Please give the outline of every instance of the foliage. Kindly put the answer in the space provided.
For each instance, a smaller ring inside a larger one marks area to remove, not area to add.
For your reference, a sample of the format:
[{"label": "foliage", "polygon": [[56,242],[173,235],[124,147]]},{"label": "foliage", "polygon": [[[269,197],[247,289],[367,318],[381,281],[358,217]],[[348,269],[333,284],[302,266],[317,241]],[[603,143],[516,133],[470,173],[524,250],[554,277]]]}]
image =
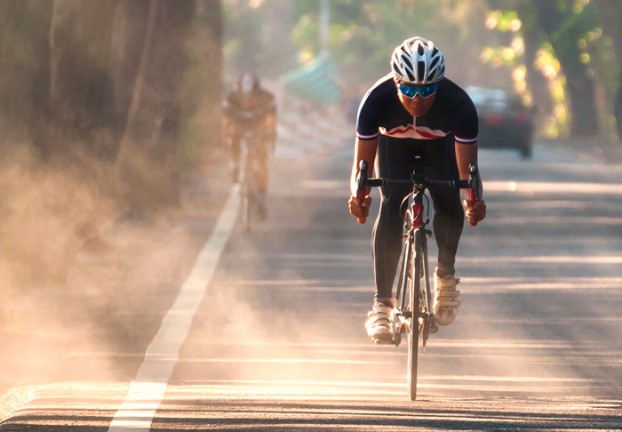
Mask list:
[{"label": "foliage", "polygon": [[[449,61],[450,71],[466,81],[469,76],[457,66],[464,62],[467,57],[475,53],[477,44],[469,42],[473,34],[471,24],[473,15],[477,13],[479,0],[468,3],[453,0],[409,2],[401,0],[372,0],[364,2],[348,0],[347,1],[329,2],[331,22],[330,35],[330,50],[333,61],[339,65],[343,79],[351,86],[368,85],[375,80],[389,71],[388,64],[393,49],[406,38],[417,35],[431,39],[444,51]],[[301,13],[293,33],[294,44],[301,54],[302,60],[309,60],[319,53],[318,37],[319,21],[318,2],[297,2]],[[466,43],[457,48],[454,40],[462,40]]]},{"label": "foliage", "polygon": [[[590,133],[592,121],[590,112],[598,111],[601,122],[600,133],[607,135],[612,123],[614,99],[620,92],[620,47],[616,52],[616,26],[622,16],[622,9],[615,0],[437,0],[337,0],[226,0],[229,27],[225,49],[229,67],[233,58],[251,58],[274,78],[317,58],[324,49],[320,35],[322,31],[322,5],[328,5],[330,18],[329,47],[331,61],[337,65],[343,87],[356,95],[388,71],[389,57],[394,47],[407,37],[419,35],[432,39],[443,51],[447,60],[448,76],[462,84],[514,87],[525,100],[547,110],[539,116],[547,120],[540,130],[551,136],[565,135],[570,131]],[[274,23],[270,16],[286,16],[290,24],[288,41],[268,38]],[[274,68],[274,55],[289,56],[291,60],[287,69]],[[602,29],[603,14],[597,14],[599,8],[613,24],[608,35]],[[572,103],[572,97],[585,101]],[[622,107],[619,120],[622,124]]]},{"label": "foliage", "polygon": [[[505,2],[506,9],[489,10],[486,23],[489,30],[505,34],[513,34],[503,45],[486,47],[482,54],[482,60],[496,67],[506,67],[512,70],[515,88],[521,93],[526,101],[531,103],[534,96],[527,85],[528,74],[541,74],[548,81],[548,92],[552,107],[548,122],[542,125],[541,132],[546,135],[557,136],[569,133],[572,118],[582,119],[587,117],[581,110],[591,110],[585,103],[585,96],[594,98],[595,108],[606,118],[604,111],[611,111],[612,100],[604,102],[587,91],[594,85],[595,92],[606,87],[603,96],[616,94],[618,87],[618,62],[610,40],[604,37],[595,8],[589,0],[560,0],[553,3],[537,3],[533,1]],[[525,32],[540,32],[542,36],[532,58],[525,58]],[[568,93],[567,73],[572,73],[573,85],[585,91],[581,95],[582,103],[571,104],[572,95],[579,98],[579,94]],[[555,15],[541,15],[546,10],[555,12]],[[585,81],[583,85],[575,83],[579,78]],[[535,94],[536,98],[542,99],[543,95]],[[611,125],[603,127],[611,130]],[[526,19],[526,26],[521,22]]]},{"label": "foliage", "polygon": [[[331,2],[331,52],[333,60],[339,65],[344,81],[367,83],[387,72],[388,59],[393,47],[406,37],[417,34],[430,38],[443,50],[448,61],[448,75],[464,84],[479,79],[479,84],[512,85],[523,97],[527,103],[534,103],[534,94],[529,81],[529,75],[540,74],[546,79],[551,106],[550,121],[544,125],[542,131],[550,135],[569,134],[571,121],[587,117],[579,112],[571,113],[566,72],[573,72],[573,86],[578,76],[577,67],[585,69],[585,77],[580,79],[594,81],[596,92],[602,82],[605,87],[603,104],[595,95],[597,111],[612,111],[613,99],[619,88],[619,60],[613,48],[611,39],[604,36],[593,4],[602,0],[560,0],[550,3],[557,11],[561,21],[552,22],[553,16],[538,22],[538,5],[536,0],[491,0],[487,2],[431,1],[421,0],[416,2],[371,0],[365,2],[349,1]],[[308,61],[319,52],[318,37],[318,1],[296,1],[298,20],[294,30],[294,43],[303,61]],[[539,46],[527,59],[525,51],[524,30],[543,34]],[[470,68],[454,68],[455,64],[468,64]],[[580,103],[572,105],[573,111],[581,111]],[[579,66],[568,63],[574,57]],[[527,27],[523,25],[523,19],[529,20]],[[535,94],[541,100],[545,95]],[[555,30],[548,31],[548,24]]]}]

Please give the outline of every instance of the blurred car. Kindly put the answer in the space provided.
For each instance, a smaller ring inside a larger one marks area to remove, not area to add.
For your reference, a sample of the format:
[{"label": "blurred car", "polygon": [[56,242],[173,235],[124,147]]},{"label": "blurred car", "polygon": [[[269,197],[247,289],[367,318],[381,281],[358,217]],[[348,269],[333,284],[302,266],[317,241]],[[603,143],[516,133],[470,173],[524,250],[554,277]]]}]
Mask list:
[{"label": "blurred car", "polygon": [[531,158],[533,153],[533,135],[534,129],[533,108],[526,106],[518,95],[510,91],[498,88],[490,88],[470,86],[465,89],[473,101],[478,112],[479,120],[479,128],[478,147],[485,148],[518,149],[523,159]]}]

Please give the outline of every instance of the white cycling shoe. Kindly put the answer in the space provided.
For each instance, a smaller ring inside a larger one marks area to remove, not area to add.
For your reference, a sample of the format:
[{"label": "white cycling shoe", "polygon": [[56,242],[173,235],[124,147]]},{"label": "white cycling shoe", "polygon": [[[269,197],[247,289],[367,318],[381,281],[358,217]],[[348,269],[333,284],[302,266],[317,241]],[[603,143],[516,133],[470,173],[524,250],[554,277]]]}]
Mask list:
[{"label": "white cycling shoe", "polygon": [[376,301],[373,306],[372,310],[368,311],[368,318],[365,324],[368,336],[376,343],[391,343],[393,335],[393,307],[387,305],[381,302]]},{"label": "white cycling shoe", "polygon": [[458,313],[458,309],[460,305],[458,298],[460,291],[456,290],[456,286],[461,280],[453,275],[448,275],[441,277],[435,274],[435,296],[433,310],[435,321],[440,325],[446,326],[452,323],[455,319]]}]

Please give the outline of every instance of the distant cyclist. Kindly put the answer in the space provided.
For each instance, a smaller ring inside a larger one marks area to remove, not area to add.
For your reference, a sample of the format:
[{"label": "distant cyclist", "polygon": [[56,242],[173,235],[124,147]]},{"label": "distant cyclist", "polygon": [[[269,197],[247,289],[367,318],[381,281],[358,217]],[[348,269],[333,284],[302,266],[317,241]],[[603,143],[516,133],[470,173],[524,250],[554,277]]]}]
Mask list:
[{"label": "distant cyclist", "polygon": [[[415,155],[421,155],[422,165],[418,167],[427,177],[439,179],[469,179],[469,163],[477,162],[478,117],[474,105],[464,90],[445,76],[444,56],[433,42],[420,37],[414,37],[406,40],[394,50],[390,62],[391,72],[377,81],[367,92],[360,104],[358,112],[354,159],[351,175],[351,196],[349,200],[349,212],[356,217],[367,217],[371,200],[368,194],[363,200],[356,197],[356,180],[360,160],[368,160],[370,177],[376,162],[377,176],[395,179],[409,179],[415,163]],[[434,315],[438,324],[447,325],[454,321],[460,303],[454,264],[465,216],[470,221],[479,221],[485,218],[486,206],[483,200],[472,205],[468,200],[468,190],[430,187],[435,213],[433,227],[438,248],[438,261],[435,273]],[[392,287],[401,251],[402,221],[399,210],[403,198],[413,189],[409,186],[381,187],[380,211],[374,226],[372,244],[376,291],[373,305],[366,323],[367,335],[375,341],[391,338],[393,300]]]},{"label": "distant cyclist", "polygon": [[268,183],[268,166],[269,154],[274,151],[276,143],[276,104],[274,96],[271,92],[261,86],[258,76],[252,71],[248,70],[241,73],[234,88],[225,98],[223,102],[223,132],[231,159],[233,182],[239,181],[241,146],[243,139],[253,155],[254,167],[252,171],[254,175],[253,180],[257,186],[258,196],[258,210],[261,216],[266,216],[265,199]]}]

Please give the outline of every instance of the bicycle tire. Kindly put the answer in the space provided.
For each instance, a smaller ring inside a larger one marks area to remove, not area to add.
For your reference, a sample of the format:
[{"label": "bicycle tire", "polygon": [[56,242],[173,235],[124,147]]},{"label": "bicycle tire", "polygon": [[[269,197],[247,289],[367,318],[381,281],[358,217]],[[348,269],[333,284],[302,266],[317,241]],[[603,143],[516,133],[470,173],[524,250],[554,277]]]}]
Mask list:
[{"label": "bicycle tire", "polygon": [[412,243],[408,237],[404,241],[403,252],[401,258],[398,277],[398,282],[396,288],[395,298],[397,299],[398,303],[397,305],[400,311],[408,312],[409,305],[408,300],[409,300],[407,287],[409,268],[409,258]]},{"label": "bicycle tire", "polygon": [[252,168],[251,161],[252,153],[248,147],[247,141],[245,144],[247,146],[244,153],[243,164],[243,178],[241,192],[241,202],[240,213],[242,220],[242,225],[246,233],[250,232],[252,223],[254,207],[254,202],[253,197],[254,193],[252,189],[251,178],[251,172]]},{"label": "bicycle tire", "polygon": [[251,198],[246,180],[244,180],[241,187],[240,192],[240,212],[241,224],[243,228],[246,232],[250,231],[251,225]]},{"label": "bicycle tire", "polygon": [[408,339],[408,382],[409,396],[412,401],[416,400],[417,394],[418,362],[419,331],[420,304],[421,292],[424,273],[425,251],[424,234],[420,229],[416,229],[412,236],[412,248],[413,252],[411,260],[413,268],[412,274],[414,276],[410,285],[410,308],[412,312],[411,325],[411,329]]},{"label": "bicycle tire", "polygon": [[422,320],[422,326],[420,326],[420,331],[421,345],[425,350],[430,333],[432,321],[431,292],[428,258],[427,247],[427,237],[424,232],[421,235],[421,267],[422,271],[420,279],[421,282],[419,288],[419,309]]}]

